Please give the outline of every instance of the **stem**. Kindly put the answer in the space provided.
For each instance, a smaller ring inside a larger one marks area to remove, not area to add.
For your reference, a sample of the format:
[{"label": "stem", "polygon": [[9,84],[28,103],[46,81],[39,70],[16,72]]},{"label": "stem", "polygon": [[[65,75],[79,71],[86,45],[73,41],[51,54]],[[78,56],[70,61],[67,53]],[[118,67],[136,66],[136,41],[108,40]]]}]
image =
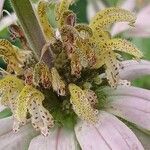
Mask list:
[{"label": "stem", "polygon": [[110,7],[110,5],[108,1],[104,0],[102,0],[102,2],[106,7]]},{"label": "stem", "polygon": [[4,2],[4,0],[1,0],[0,5],[0,19],[1,17],[3,8]]},{"label": "stem", "polygon": [[[46,41],[43,34],[38,21],[36,17],[35,13],[32,7],[30,0],[11,0],[12,5],[16,14],[23,29],[26,37],[37,59],[38,60],[39,60],[41,55],[41,51],[43,47],[46,43]],[[43,56],[43,59],[42,59],[49,67],[50,69],[53,65],[53,58],[52,54],[50,50],[47,50]]]}]

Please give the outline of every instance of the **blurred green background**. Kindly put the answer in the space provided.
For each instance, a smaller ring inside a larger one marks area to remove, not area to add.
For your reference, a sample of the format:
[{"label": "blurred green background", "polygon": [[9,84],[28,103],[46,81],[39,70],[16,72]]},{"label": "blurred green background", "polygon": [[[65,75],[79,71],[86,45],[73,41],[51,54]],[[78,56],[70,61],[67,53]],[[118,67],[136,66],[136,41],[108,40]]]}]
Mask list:
[{"label": "blurred green background", "polygon": [[[72,8],[71,9],[77,14],[78,22],[83,22],[87,23],[88,21],[87,12],[87,8],[88,2],[91,0],[76,0],[76,3],[70,7]],[[150,37],[148,38],[139,38],[135,37],[137,38],[130,38],[129,40],[133,42],[140,50],[144,52],[145,56],[145,59],[150,60]],[[149,89],[150,89],[150,76],[146,76],[135,80],[134,82],[133,80],[133,84],[137,86],[142,87]],[[125,0],[103,0],[103,3],[108,7],[112,6],[116,6],[118,2],[122,2]],[[51,14],[55,13],[53,11],[54,9],[54,5],[50,5],[51,9],[49,10],[50,18],[49,18],[52,25],[55,26],[54,17],[55,16]],[[7,29],[8,28],[6,28],[1,31],[0,32],[0,38],[5,38],[9,40],[9,33]],[[4,9],[11,13],[13,12],[13,11],[11,7],[10,2],[9,0],[5,0],[4,7]],[[0,62],[2,67],[5,67],[4,63],[1,60]],[[17,41],[13,44],[18,45],[19,45],[19,41]],[[34,4],[35,2],[36,4],[37,0],[32,0]],[[150,2],[146,0],[145,0],[145,2]],[[142,0],[137,0],[140,1],[142,2]],[[4,16],[6,15],[4,12]],[[118,36],[122,36],[124,35],[120,35]]]}]

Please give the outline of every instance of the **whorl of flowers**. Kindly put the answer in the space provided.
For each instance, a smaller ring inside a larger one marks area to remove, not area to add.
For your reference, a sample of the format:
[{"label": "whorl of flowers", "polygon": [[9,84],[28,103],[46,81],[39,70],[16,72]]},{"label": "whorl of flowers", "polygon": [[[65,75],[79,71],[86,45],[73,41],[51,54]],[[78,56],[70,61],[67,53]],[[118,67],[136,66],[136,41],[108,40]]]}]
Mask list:
[{"label": "whorl of flowers", "polygon": [[[10,107],[14,117],[14,125],[13,129],[17,132],[21,125],[26,123],[30,117],[32,124],[35,129],[40,130],[43,135],[47,136],[49,132],[49,129],[59,122],[56,114],[56,110],[45,101],[46,94],[52,89],[57,95],[60,104],[58,108],[63,114],[63,111],[68,114],[78,117],[90,123],[95,123],[97,120],[98,109],[101,108],[101,104],[98,100],[95,92],[94,92],[97,86],[105,85],[109,84],[112,88],[116,88],[120,84],[129,84],[129,83],[120,79],[119,74],[119,70],[122,66],[120,65],[119,52],[124,52],[131,55],[138,60],[144,55],[131,43],[125,40],[117,38],[112,38],[108,31],[108,27],[115,22],[129,22],[129,26],[134,26],[136,18],[133,14],[126,10],[119,8],[115,8],[111,7],[97,13],[96,15],[89,24],[81,24],[76,22],[76,14],[68,8],[74,2],[71,0],[62,0],[61,2],[56,4],[55,11],[55,17],[57,24],[57,30],[50,25],[48,20],[47,11],[49,3],[44,1],[40,1],[37,8],[37,15],[42,29],[47,42],[41,51],[41,58],[38,62],[32,58],[32,52],[28,49],[21,50],[17,47],[12,45],[9,41],[2,39],[0,41],[0,54],[7,64],[7,75],[3,71],[3,76],[0,82],[1,103],[6,106]],[[54,59],[54,66],[50,69],[42,60],[43,53],[50,49]],[[47,98],[53,103],[54,99]],[[102,80],[102,74],[105,74]],[[57,36],[56,32],[60,34]],[[42,105],[45,103],[45,107]]]}]

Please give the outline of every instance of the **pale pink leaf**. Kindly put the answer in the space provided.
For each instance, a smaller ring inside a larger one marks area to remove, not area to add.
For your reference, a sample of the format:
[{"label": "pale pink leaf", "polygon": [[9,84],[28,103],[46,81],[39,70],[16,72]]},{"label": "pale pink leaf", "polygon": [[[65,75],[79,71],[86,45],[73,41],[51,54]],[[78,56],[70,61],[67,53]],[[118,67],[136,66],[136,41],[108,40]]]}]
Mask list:
[{"label": "pale pink leaf", "polygon": [[89,21],[90,21],[92,17],[94,17],[97,12],[101,10],[105,9],[106,6],[104,5],[102,1],[98,0],[90,0],[88,1],[87,10],[87,17]]},{"label": "pale pink leaf", "polygon": [[138,61],[134,60],[126,60],[128,61],[123,61],[122,64],[124,68],[122,69],[120,69],[120,77],[121,79],[132,80],[142,76],[143,75],[150,75],[150,61],[142,60]]},{"label": "pale pink leaf", "polygon": [[[131,28],[128,24],[127,22],[118,22],[120,23],[115,23],[112,27],[111,31],[111,35],[114,36],[118,34],[127,30],[127,29]],[[125,2],[124,0],[122,4],[119,4],[121,5],[117,7],[120,7],[127,10],[132,11],[134,10],[136,4],[136,0],[125,0]]]},{"label": "pale pink leaf", "polygon": [[127,35],[129,36],[136,37],[134,36],[139,37],[150,37],[150,27],[149,29],[150,25],[150,14],[149,16],[150,12],[150,5],[149,5],[145,7],[138,13],[137,18],[135,25],[135,28],[133,28],[127,32]]},{"label": "pale pink leaf", "polygon": [[[3,150],[27,150],[30,142],[32,138],[35,138],[33,137],[37,136],[38,132],[36,132],[33,128],[31,124],[28,124],[20,128],[19,132],[18,133],[14,133],[13,131],[8,132],[0,136],[0,149]],[[8,126],[7,124],[4,125]],[[3,130],[3,128],[0,129]]]},{"label": "pale pink leaf", "polygon": [[139,127],[144,129],[150,131],[150,91],[148,90],[143,89],[134,87],[129,87],[121,86],[123,87],[118,87],[116,90],[112,90],[108,92],[108,102],[105,109],[109,112],[114,114],[127,120],[135,124]]},{"label": "pale pink leaf", "polygon": [[136,5],[136,0],[127,0],[123,1],[120,5],[121,8],[131,11],[133,11]]},{"label": "pale pink leaf", "polygon": [[85,150],[95,150],[99,149],[104,150],[108,150],[112,149],[117,150],[122,150],[120,149],[128,150],[135,149],[140,150],[144,150],[143,147],[134,134],[129,128],[118,119],[114,116],[110,114],[103,111],[100,111],[99,116],[99,120],[97,124],[96,125],[92,125],[88,124],[85,122],[81,121],[76,125],[75,130],[76,135],[79,143],[82,149]]},{"label": "pale pink leaf", "polygon": [[13,123],[13,117],[9,117],[1,119],[0,120],[0,136],[1,136],[11,131],[12,131]]},{"label": "pale pink leaf", "polygon": [[78,146],[77,142],[75,138],[75,133],[74,135],[73,131],[68,130],[68,132],[66,129],[60,128],[59,129],[51,130],[51,132],[49,136],[47,137],[45,137],[41,135],[33,139],[30,144],[29,149],[30,150],[50,150],[48,149],[55,150],[78,150],[79,147]]}]

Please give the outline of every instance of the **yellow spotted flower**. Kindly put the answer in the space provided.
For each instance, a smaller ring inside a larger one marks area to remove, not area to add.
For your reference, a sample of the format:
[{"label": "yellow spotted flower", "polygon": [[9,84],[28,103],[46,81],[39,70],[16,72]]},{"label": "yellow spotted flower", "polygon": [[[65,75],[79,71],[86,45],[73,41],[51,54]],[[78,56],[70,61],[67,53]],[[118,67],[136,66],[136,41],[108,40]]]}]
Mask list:
[{"label": "yellow spotted flower", "polygon": [[[24,19],[20,22],[22,26],[28,46],[24,49],[15,46],[5,39],[0,39],[0,55],[7,67],[0,69],[0,119],[0,149],[6,149],[10,150],[15,149],[21,150],[29,148],[29,150],[46,150],[50,149],[69,150],[90,150],[88,149],[97,150],[99,149],[104,150],[110,149],[115,150],[144,150],[143,144],[125,124],[129,124],[134,129],[133,125],[135,125],[149,135],[150,127],[150,94],[149,90],[133,87],[131,80],[141,75],[150,74],[150,61],[139,60],[143,57],[142,52],[134,45],[130,42],[121,38],[113,38],[109,32],[109,28],[113,23],[120,22],[128,22],[129,25],[134,27],[136,20],[136,16],[127,10],[116,7],[111,7],[98,12],[89,23],[80,23],[76,15],[73,11],[70,6],[76,4],[74,0],[62,0],[55,2],[50,2],[46,0],[40,0],[32,13],[29,11],[18,17]],[[28,4],[31,9],[31,2],[28,0],[22,2],[18,0],[12,0],[15,11],[21,13]],[[125,61],[122,53],[126,53],[132,56],[134,60]],[[55,18],[52,25],[49,20],[50,16],[49,12],[54,13],[51,17]],[[13,115],[6,118],[1,117],[4,112]],[[18,7],[18,1],[20,5],[25,2],[23,8]],[[7,107],[2,111],[1,106]],[[24,17],[28,16],[27,23]],[[11,129],[18,133],[12,133]],[[35,20],[31,20],[30,17],[35,18]],[[19,38],[18,43],[22,44]],[[122,121],[118,120],[122,117]],[[40,29],[35,31],[36,28]]]},{"label": "yellow spotted flower", "polygon": [[84,120],[90,123],[96,123],[97,119],[97,115],[98,111],[93,109],[92,107],[89,100],[91,98],[85,94],[87,94],[87,93],[81,89],[81,88],[74,84],[69,84],[69,89],[71,97],[70,98],[70,102],[72,103],[74,111],[76,112],[78,116],[82,118]]}]

